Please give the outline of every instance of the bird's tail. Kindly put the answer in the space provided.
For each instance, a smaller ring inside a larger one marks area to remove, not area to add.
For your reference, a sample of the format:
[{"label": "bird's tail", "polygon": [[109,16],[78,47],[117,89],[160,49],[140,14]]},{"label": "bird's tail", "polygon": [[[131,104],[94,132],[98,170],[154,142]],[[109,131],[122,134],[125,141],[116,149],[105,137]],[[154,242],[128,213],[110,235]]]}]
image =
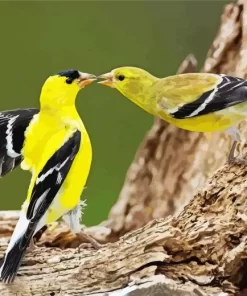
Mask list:
[{"label": "bird's tail", "polygon": [[[29,245],[31,240],[34,233],[34,226],[30,220],[23,220],[23,215],[19,220],[12,237],[4,257],[2,265],[0,269],[0,276],[2,281],[6,283],[10,283],[14,281],[16,275],[24,255],[26,250]],[[17,231],[21,229],[21,232]],[[23,228],[21,227],[26,226]]]}]

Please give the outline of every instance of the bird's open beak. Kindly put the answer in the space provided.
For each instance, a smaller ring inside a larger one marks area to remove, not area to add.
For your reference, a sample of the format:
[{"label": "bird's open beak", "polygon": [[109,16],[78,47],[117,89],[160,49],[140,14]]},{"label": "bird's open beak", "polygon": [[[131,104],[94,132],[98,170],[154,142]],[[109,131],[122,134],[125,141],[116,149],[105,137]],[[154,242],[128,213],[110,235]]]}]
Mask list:
[{"label": "bird's open beak", "polygon": [[94,81],[95,81],[97,77],[95,75],[87,73],[84,73],[80,72],[80,77],[78,79],[78,84],[80,88],[84,88],[85,86],[89,85]]},{"label": "bird's open beak", "polygon": [[106,86],[113,87],[114,83],[114,77],[112,73],[110,72],[108,73],[106,73],[99,76],[96,78],[102,79],[106,79],[106,80],[98,82],[98,83]]}]

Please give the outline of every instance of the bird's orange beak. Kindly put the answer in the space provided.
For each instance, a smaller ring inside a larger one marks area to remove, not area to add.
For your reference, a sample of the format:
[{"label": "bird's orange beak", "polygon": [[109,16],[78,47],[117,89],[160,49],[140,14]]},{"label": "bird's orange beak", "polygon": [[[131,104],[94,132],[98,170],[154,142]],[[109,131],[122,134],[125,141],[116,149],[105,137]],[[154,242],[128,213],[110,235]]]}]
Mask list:
[{"label": "bird's orange beak", "polygon": [[84,73],[80,72],[80,77],[78,79],[78,84],[81,89],[88,85],[89,85],[96,80],[97,77],[95,75],[87,73]]},{"label": "bird's orange beak", "polygon": [[97,78],[103,79],[107,79],[106,80],[98,82],[100,84],[111,87],[115,87],[113,86],[114,84],[114,75],[110,72],[108,73],[106,73],[99,76]]}]

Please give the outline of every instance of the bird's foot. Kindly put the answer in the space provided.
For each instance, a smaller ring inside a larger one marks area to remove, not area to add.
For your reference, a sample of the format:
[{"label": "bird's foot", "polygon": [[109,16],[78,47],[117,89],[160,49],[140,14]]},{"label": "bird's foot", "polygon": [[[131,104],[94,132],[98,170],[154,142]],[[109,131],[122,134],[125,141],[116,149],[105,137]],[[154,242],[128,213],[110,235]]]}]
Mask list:
[{"label": "bird's foot", "polygon": [[31,239],[29,247],[27,248],[27,252],[31,252],[40,247],[36,246],[33,239]]},{"label": "bird's foot", "polygon": [[243,158],[237,157],[229,157],[228,159],[228,163],[231,164],[246,165],[247,165],[247,160]]},{"label": "bird's foot", "polygon": [[243,158],[233,156],[235,155],[235,153],[236,147],[238,142],[236,140],[234,141],[229,154],[228,159],[228,163],[230,164],[247,165],[247,160]]},{"label": "bird's foot", "polygon": [[92,249],[92,247],[93,247],[91,243],[83,243],[79,245],[78,248],[79,252],[83,249]]},{"label": "bird's foot", "polygon": [[88,248],[93,246],[94,249],[98,250],[103,247],[103,245],[96,241],[94,238],[87,234],[82,230],[81,231],[78,235],[85,240],[85,239],[90,243],[82,243],[79,247],[79,251],[83,248]]}]

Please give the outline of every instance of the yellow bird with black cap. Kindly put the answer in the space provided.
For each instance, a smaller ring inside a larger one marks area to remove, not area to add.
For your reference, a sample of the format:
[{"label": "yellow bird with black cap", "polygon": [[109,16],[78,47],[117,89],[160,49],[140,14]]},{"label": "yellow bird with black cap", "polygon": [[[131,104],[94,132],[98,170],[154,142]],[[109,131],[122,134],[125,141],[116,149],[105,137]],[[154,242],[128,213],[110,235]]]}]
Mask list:
[{"label": "yellow bird with black cap", "polygon": [[9,243],[3,259],[0,271],[0,276],[3,282],[8,283],[14,281],[16,275],[26,250],[32,241],[33,236],[45,225],[54,221],[63,216],[74,232],[80,232],[81,203],[80,198],[90,170],[92,155],[90,139],[85,127],[76,109],[75,102],[79,90],[92,83],[95,79],[94,75],[74,70],[66,70],[48,78],[42,88],[40,98],[40,109],[19,109],[0,112],[0,173],[2,177],[20,164],[22,169],[30,171],[32,175],[26,199],[22,207],[19,220]]}]

